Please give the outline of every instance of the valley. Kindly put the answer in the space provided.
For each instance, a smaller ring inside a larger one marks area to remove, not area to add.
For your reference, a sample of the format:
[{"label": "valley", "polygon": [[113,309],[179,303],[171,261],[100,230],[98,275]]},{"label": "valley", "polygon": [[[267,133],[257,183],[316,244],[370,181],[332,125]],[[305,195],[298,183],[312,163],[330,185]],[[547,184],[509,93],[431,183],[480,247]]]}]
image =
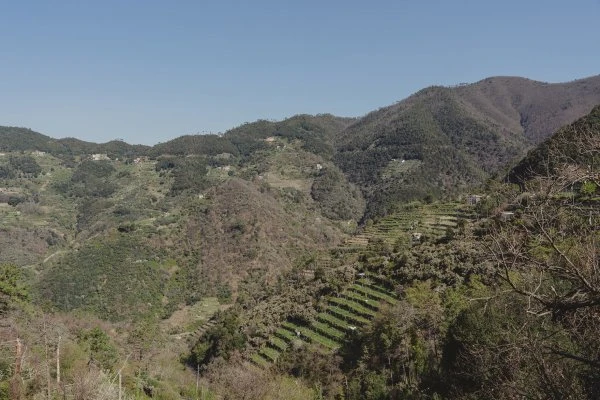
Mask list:
[{"label": "valley", "polygon": [[600,316],[597,231],[600,214],[598,159],[600,152],[600,80],[598,76],[563,84],[548,84],[519,78],[493,77],[467,86],[426,88],[406,99],[358,118],[341,118],[328,114],[298,115],[279,122],[261,120],[236,127],[220,135],[187,135],[150,147],[115,141],[97,145],[75,139],[54,139],[25,128],[0,126],[0,398],[137,399],[274,399],[593,398],[600,390],[598,324]]}]

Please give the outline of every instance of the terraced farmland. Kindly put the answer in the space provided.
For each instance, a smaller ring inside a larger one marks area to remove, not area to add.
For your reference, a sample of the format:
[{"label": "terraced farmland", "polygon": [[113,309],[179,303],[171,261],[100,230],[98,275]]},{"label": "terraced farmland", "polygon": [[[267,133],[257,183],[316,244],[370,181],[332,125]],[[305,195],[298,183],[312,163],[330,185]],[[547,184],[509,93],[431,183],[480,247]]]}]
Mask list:
[{"label": "terraced farmland", "polygon": [[353,284],[350,288],[350,290],[359,293],[363,294],[363,295],[372,299],[385,301],[391,304],[396,304],[397,300],[393,297],[387,294],[383,291],[374,289],[367,284]]},{"label": "terraced farmland", "polygon": [[368,324],[384,304],[394,304],[398,301],[391,291],[380,285],[374,283],[374,277],[365,277],[355,282],[337,297],[329,297],[327,309],[318,315],[315,321],[308,324],[286,321],[269,337],[267,341],[258,351],[249,357],[250,361],[261,367],[266,367],[272,363],[276,362],[280,355],[291,347],[296,348],[310,344],[312,348],[318,351],[335,352],[342,344],[345,339],[346,335]]},{"label": "terraced farmland", "polygon": [[373,240],[379,239],[391,245],[402,245],[409,246],[412,242],[412,234],[417,233],[434,240],[442,238],[448,234],[450,230],[457,228],[459,219],[472,219],[476,217],[473,207],[457,202],[437,203],[430,204],[412,203],[405,206],[402,210],[381,219],[374,224],[366,227],[363,232],[345,241],[346,248],[365,247]]}]

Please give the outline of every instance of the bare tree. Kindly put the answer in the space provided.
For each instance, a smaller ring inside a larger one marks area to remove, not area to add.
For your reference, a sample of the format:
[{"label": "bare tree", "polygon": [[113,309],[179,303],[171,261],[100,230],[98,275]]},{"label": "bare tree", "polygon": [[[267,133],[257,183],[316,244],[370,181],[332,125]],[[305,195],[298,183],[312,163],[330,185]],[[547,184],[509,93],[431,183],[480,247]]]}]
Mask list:
[{"label": "bare tree", "polygon": [[498,276],[515,291],[526,298],[527,313],[538,318],[546,318],[561,325],[568,334],[569,340],[575,347],[564,348],[560,342],[550,337],[538,341],[538,365],[550,384],[560,373],[552,359],[568,359],[586,367],[596,379],[600,374],[600,340],[597,328],[600,324],[600,203],[592,198],[600,184],[600,173],[597,165],[600,160],[600,130],[580,125],[573,125],[573,131],[558,137],[546,146],[542,169],[539,165],[531,170],[527,180],[521,186],[527,194],[519,197],[523,201],[515,219],[511,221],[498,221],[492,230],[488,244],[489,253],[496,264]]}]

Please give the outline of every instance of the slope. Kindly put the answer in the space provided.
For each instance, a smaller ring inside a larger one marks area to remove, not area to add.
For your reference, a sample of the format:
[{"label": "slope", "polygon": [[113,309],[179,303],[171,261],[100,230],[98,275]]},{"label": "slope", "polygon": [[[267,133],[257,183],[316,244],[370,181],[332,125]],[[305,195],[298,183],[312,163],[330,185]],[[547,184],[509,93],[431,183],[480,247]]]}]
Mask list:
[{"label": "slope", "polygon": [[347,128],[335,138],[335,163],[362,189],[368,201],[367,217],[386,214],[393,211],[394,202],[423,198],[429,195],[435,197],[450,196],[481,183],[490,176],[506,167],[534,145],[552,133],[552,129],[570,122],[586,113],[600,101],[600,76],[563,84],[547,84],[520,78],[489,78],[474,84],[450,88],[444,87],[427,88],[394,105],[372,112]]},{"label": "slope", "polygon": [[145,155],[150,146],[138,145],[132,145],[119,140],[115,140],[101,144],[83,141],[75,138],[71,138],[55,139],[27,128],[0,126],[0,151],[37,151],[49,153],[55,156],[65,157],[79,155],[88,155],[94,153],[104,153],[109,155],[113,158],[124,157],[130,157],[138,155]]},{"label": "slope", "polygon": [[598,161],[594,150],[600,140],[598,134],[600,130],[600,106],[596,106],[589,114],[560,129],[553,135],[527,154],[508,174],[508,180],[514,183],[522,183],[536,176],[552,176],[566,171],[557,171],[560,167],[566,164],[577,165],[585,168],[588,172],[597,168]]}]

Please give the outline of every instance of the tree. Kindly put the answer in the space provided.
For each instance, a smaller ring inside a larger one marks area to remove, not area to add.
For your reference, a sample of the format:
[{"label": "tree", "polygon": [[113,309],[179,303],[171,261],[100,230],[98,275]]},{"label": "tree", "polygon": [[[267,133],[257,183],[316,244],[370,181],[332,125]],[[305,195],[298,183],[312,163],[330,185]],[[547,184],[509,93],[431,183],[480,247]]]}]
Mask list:
[{"label": "tree", "polygon": [[81,332],[79,339],[80,343],[87,347],[89,354],[89,362],[94,364],[103,370],[112,370],[118,360],[118,354],[116,349],[112,343],[110,338],[100,327],[96,327],[88,331]]},{"label": "tree", "polygon": [[0,315],[7,311],[10,305],[16,302],[26,301],[29,296],[28,290],[24,284],[21,271],[17,266],[10,264],[0,264]]},{"label": "tree", "polygon": [[238,312],[232,309],[224,312],[220,312],[215,316],[216,324],[207,330],[196,344],[192,350],[190,360],[195,365],[199,364],[204,365],[213,359],[219,357],[227,359],[234,350],[239,350],[243,348],[246,342],[246,336],[241,332]]},{"label": "tree", "polygon": [[528,194],[526,205],[521,207],[520,216],[512,221],[498,221],[492,231],[488,245],[492,260],[496,263],[498,276],[514,291],[526,299],[525,305],[527,314],[542,321],[558,322],[567,333],[572,342],[568,347],[558,341],[545,341],[542,347],[536,349],[548,362],[550,355],[553,361],[546,364],[551,369],[565,360],[575,361],[582,369],[578,377],[589,393],[600,390],[600,341],[596,329],[600,323],[600,240],[597,228],[600,224],[600,204],[588,197],[586,191],[573,189],[599,184],[600,176],[597,166],[600,155],[600,118],[594,128],[579,122],[574,124],[571,130],[562,131],[543,147],[542,156],[536,155],[538,164],[532,164],[529,172],[523,174],[527,179],[521,182],[522,189]]},{"label": "tree", "polygon": [[559,345],[565,347],[574,346],[568,331],[562,328],[559,323],[540,319],[527,313],[526,306],[528,300],[514,293],[498,292],[484,301],[474,302],[459,314],[450,327],[443,351],[443,357],[441,365],[447,393],[451,398],[485,398],[504,399],[525,398],[574,399],[585,398],[584,382],[581,378],[583,370],[574,360],[561,358],[546,349],[548,346]]},{"label": "tree", "polygon": [[[522,211],[521,218],[514,222],[497,224],[491,236],[490,250],[504,280],[516,291],[532,299],[540,308],[533,312],[549,312],[555,316],[580,309],[600,305],[600,278],[598,236],[596,229],[600,222],[600,204],[580,201],[576,193],[571,191],[573,187],[600,183],[600,173],[594,166],[600,157],[600,122],[597,131],[583,129],[572,134],[559,136],[548,146],[545,161],[545,174],[529,175],[529,180],[522,182],[522,186],[529,195],[527,205]],[[531,169],[540,170],[539,166]]]}]

